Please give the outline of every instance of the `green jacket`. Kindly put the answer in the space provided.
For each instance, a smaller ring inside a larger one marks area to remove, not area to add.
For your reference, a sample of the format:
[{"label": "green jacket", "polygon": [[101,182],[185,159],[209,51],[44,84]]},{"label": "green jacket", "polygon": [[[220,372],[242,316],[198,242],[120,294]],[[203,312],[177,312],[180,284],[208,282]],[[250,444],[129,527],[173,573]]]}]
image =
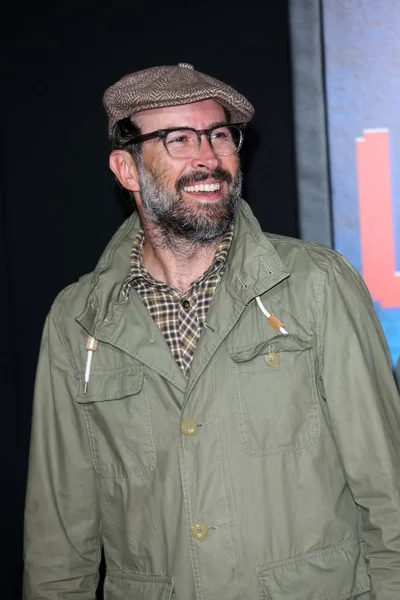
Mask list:
[{"label": "green jacket", "polygon": [[[94,600],[102,545],[107,566],[105,586],[107,600],[346,600],[397,600],[400,596],[400,407],[385,340],[363,281],[345,259],[332,250],[298,240],[263,234],[248,205],[242,202],[224,275],[214,298],[186,381],[160,332],[134,290],[127,302],[120,291],[129,270],[130,249],[139,224],[136,213],[127,220],[111,241],[94,272],[63,291],[55,301],[45,326],[37,374],[26,507],[24,600]],[[86,395],[83,384],[88,333],[98,341]],[[288,336],[274,330],[261,311],[255,297],[284,324]]]}]

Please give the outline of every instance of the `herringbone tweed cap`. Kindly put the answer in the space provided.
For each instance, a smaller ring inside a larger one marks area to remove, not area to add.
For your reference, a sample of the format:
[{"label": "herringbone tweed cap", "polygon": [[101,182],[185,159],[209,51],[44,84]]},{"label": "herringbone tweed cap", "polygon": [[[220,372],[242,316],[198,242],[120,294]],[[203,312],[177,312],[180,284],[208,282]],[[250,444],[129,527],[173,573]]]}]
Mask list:
[{"label": "herringbone tweed cap", "polygon": [[182,105],[213,98],[228,110],[231,115],[232,122],[248,122],[254,114],[254,108],[247,99],[225,83],[195,70],[192,65],[185,63],[180,63],[175,66],[158,66],[139,71],[125,76],[105,91],[103,98],[103,103],[109,119],[108,130],[110,135],[116,122],[140,111],[162,107]]}]

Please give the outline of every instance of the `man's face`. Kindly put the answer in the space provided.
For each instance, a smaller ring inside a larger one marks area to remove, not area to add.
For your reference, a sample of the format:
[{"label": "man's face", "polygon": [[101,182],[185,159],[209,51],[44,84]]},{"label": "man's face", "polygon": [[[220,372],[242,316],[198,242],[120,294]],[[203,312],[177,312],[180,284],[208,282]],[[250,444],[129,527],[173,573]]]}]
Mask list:
[{"label": "man's face", "polygon": [[[169,238],[176,236],[200,243],[211,243],[223,235],[233,220],[240,197],[241,189],[241,178],[238,155],[218,156],[211,147],[206,136],[202,136],[199,151],[193,158],[174,158],[168,154],[161,139],[149,140],[143,144],[143,161],[138,165],[140,196],[137,200],[138,207],[142,217],[156,224]],[[179,127],[191,127],[197,129],[206,129],[218,123],[227,122],[222,106],[212,99],[186,105],[149,110],[137,114],[134,119],[144,134],[160,129]]]}]

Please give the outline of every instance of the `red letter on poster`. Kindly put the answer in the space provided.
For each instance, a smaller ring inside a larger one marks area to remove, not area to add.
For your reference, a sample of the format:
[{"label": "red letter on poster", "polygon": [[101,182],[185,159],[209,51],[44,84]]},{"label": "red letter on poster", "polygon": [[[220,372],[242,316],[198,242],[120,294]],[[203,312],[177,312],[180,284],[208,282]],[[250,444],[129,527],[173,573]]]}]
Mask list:
[{"label": "red letter on poster", "polygon": [[356,150],[358,179],[362,274],[368,288],[374,300],[379,302],[383,308],[396,308],[400,306],[400,273],[396,272],[395,261],[394,230],[391,187],[389,144],[388,129],[364,130],[364,137],[356,139]]}]

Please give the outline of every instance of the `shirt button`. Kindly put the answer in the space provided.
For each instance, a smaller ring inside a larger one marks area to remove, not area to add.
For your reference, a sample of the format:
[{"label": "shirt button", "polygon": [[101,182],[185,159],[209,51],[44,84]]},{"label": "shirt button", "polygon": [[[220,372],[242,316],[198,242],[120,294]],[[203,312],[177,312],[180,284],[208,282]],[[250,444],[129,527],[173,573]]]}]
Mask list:
[{"label": "shirt button", "polygon": [[279,365],[280,361],[280,357],[278,353],[274,352],[270,352],[266,355],[265,360],[266,364],[270,367],[275,367]]},{"label": "shirt button", "polygon": [[181,429],[184,434],[188,436],[191,436],[195,434],[197,430],[197,424],[195,420],[191,419],[184,419],[181,425]]},{"label": "shirt button", "polygon": [[208,528],[204,523],[200,522],[199,522],[191,528],[192,535],[195,539],[199,541],[204,540],[207,536],[208,532]]},{"label": "shirt button", "polygon": [[189,311],[191,305],[190,304],[189,300],[186,299],[182,301],[182,305],[183,309],[187,312]]}]

